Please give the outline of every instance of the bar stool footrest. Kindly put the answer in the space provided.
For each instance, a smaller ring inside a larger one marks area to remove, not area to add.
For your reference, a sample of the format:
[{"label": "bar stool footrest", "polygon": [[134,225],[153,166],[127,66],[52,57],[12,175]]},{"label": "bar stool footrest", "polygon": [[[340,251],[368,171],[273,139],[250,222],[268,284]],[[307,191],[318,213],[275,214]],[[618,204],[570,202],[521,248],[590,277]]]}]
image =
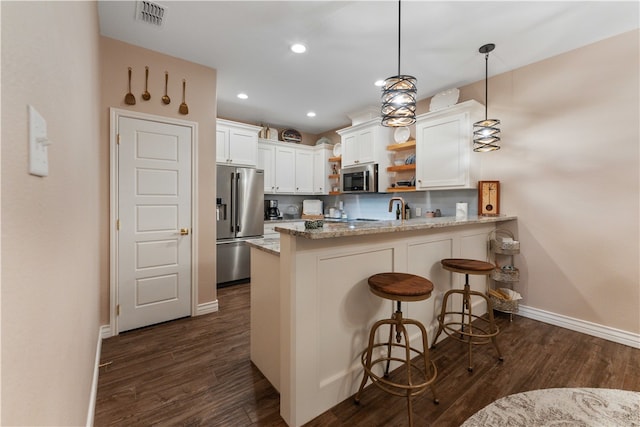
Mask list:
[{"label": "bar stool footrest", "polygon": [[[390,394],[402,397],[411,397],[419,395],[425,392],[430,385],[434,382],[437,377],[437,369],[434,362],[430,360],[429,374],[425,373],[423,367],[413,360],[418,357],[424,357],[424,353],[415,348],[410,347],[411,351],[416,354],[416,357],[412,358],[410,362],[413,371],[417,373],[422,382],[416,384],[398,383],[379,376],[373,372],[375,366],[379,364],[385,364],[389,361],[394,362],[398,362],[404,365],[407,363],[404,358],[382,356],[376,359],[371,362],[371,368],[367,368],[367,362],[366,358],[368,350],[363,351],[361,355],[361,362],[365,372],[375,386]],[[372,348],[372,352],[377,347],[388,348],[388,343],[377,343]],[[404,344],[391,343],[391,346],[400,348],[404,351],[406,348]],[[424,365],[424,361],[420,364]]]}]

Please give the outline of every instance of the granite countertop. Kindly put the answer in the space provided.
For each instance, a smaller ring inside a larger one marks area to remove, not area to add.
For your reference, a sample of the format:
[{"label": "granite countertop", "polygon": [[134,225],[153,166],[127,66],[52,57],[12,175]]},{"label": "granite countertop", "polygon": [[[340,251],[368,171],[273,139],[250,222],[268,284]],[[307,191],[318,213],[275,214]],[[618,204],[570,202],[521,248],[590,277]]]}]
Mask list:
[{"label": "granite countertop", "polygon": [[[325,221],[322,229],[306,230],[299,220],[288,222],[278,221],[282,226],[275,227],[275,231],[309,239],[319,239],[377,234],[395,232],[460,226],[476,224],[492,223],[517,219],[517,216],[509,215],[503,215],[494,217],[483,217],[471,216],[465,220],[460,220],[453,217],[420,218],[405,220],[357,220]],[[269,237],[271,238],[253,239],[246,241],[248,245],[274,255],[280,256],[280,238]]]},{"label": "granite countertop", "polygon": [[305,229],[303,224],[283,224],[274,228],[278,232],[309,239],[321,239],[341,237],[357,236],[404,231],[421,230],[426,229],[477,224],[493,223],[502,221],[515,220],[518,216],[510,215],[500,215],[502,216],[488,217],[469,216],[466,220],[461,220],[454,217],[419,218],[404,220],[353,220],[337,222],[325,222],[323,228],[309,230]]},{"label": "granite countertop", "polygon": [[280,254],[280,241],[279,237],[275,238],[269,238],[255,239],[247,240],[246,243],[248,246],[256,248],[268,253],[279,256]]}]

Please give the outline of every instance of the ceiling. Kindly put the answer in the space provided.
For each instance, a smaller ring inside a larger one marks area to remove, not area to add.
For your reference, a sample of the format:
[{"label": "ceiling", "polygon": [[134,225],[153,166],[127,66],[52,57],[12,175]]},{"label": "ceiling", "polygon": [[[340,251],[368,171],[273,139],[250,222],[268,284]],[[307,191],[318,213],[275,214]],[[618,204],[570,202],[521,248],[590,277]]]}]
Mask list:
[{"label": "ceiling", "polygon": [[[288,127],[315,134],[350,125],[349,115],[379,106],[380,90],[373,82],[398,74],[398,3],[394,1],[158,1],[167,9],[163,26],[159,27],[136,19],[136,1],[100,1],[98,6],[101,35],[217,69],[218,116],[257,124],[264,123],[277,128]],[[484,55],[477,52],[480,45],[495,42],[496,48],[489,56],[489,76],[499,74],[639,27],[639,5],[637,1],[616,2],[573,1],[565,2],[403,1],[402,8],[401,73],[416,76],[418,81],[418,99],[424,99],[442,91],[484,79]],[[293,54],[289,46],[297,42],[308,45],[305,54]],[[241,91],[250,96],[245,101],[236,97]],[[307,111],[314,111],[317,117],[307,118]]]}]

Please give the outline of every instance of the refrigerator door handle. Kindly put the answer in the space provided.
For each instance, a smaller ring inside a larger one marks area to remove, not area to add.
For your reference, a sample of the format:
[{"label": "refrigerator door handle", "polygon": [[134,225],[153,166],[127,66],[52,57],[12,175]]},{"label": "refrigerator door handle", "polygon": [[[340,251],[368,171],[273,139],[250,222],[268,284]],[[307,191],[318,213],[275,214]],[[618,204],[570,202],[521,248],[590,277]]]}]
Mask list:
[{"label": "refrigerator door handle", "polygon": [[[244,211],[245,207],[241,205],[241,198],[239,197],[241,185],[240,178],[241,180],[241,173],[237,171],[236,176],[236,185],[237,195],[236,208],[237,212]],[[240,223],[240,216],[238,213],[235,219],[235,231],[240,233],[241,229],[239,221]]]},{"label": "refrigerator door handle", "polygon": [[[235,228],[237,205],[237,188],[235,178],[235,172],[231,172],[231,201],[230,218],[231,216],[230,230],[232,233],[235,232]],[[234,206],[236,208],[234,211]]]}]

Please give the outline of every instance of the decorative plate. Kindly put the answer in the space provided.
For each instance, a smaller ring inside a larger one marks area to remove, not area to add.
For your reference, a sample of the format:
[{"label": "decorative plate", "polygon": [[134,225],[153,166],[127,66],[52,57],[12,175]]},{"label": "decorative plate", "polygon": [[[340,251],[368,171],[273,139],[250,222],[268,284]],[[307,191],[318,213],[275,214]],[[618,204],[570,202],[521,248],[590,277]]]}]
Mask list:
[{"label": "decorative plate", "polygon": [[430,107],[430,111],[436,111],[454,105],[458,102],[459,96],[459,89],[453,88],[454,89],[449,89],[439,93],[433,96],[431,100]]},{"label": "decorative plate", "polygon": [[288,142],[299,143],[300,143],[302,139],[301,134],[297,130],[291,129],[287,129],[282,131],[281,137],[282,141]]},{"label": "decorative plate", "polygon": [[406,165],[415,164],[415,160],[416,158],[415,154],[411,154],[405,159],[405,163]]},{"label": "decorative plate", "polygon": [[341,143],[338,143],[334,145],[333,152],[334,157],[341,157]]},{"label": "decorative plate", "polygon": [[405,126],[406,127],[398,127],[394,132],[394,139],[396,143],[403,143],[407,141],[410,137],[410,130],[409,128]]}]

